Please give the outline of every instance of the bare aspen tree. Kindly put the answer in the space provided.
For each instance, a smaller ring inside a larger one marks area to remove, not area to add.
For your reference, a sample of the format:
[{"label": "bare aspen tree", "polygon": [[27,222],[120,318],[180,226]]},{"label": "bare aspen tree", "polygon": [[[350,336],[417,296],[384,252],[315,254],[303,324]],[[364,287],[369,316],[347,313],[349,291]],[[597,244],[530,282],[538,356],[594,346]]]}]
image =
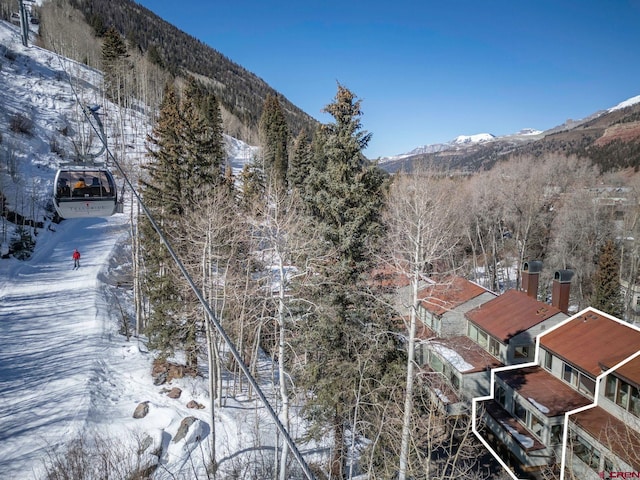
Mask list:
[{"label": "bare aspen tree", "polygon": [[595,192],[585,188],[565,195],[552,226],[552,238],[549,248],[549,262],[557,269],[574,269],[575,275],[572,281],[572,297],[577,304],[578,310],[587,306],[592,290],[592,278],[596,268],[595,260],[598,255],[599,249],[607,237],[613,233],[612,220],[609,216],[607,211],[602,209],[598,204]]},{"label": "bare aspen tree", "polygon": [[[262,241],[265,247],[262,251],[275,271],[275,285],[271,285],[267,292],[274,306],[269,309],[273,311],[276,326],[274,352],[277,359],[278,379],[277,390],[281,407],[281,420],[286,429],[290,429],[290,413],[291,381],[287,368],[291,362],[289,358],[289,332],[292,314],[290,304],[299,300],[291,287],[291,281],[308,273],[300,265],[301,259],[312,255],[311,241],[299,235],[302,219],[299,213],[299,203],[295,192],[287,192],[278,186],[278,182],[270,182],[265,193],[266,203],[260,229]],[[288,445],[283,441],[278,464],[280,480],[285,480],[288,475],[287,467]]]},{"label": "bare aspen tree", "polygon": [[500,182],[489,171],[474,176],[467,182],[465,191],[461,192],[465,196],[466,212],[464,223],[467,229],[467,236],[474,252],[473,264],[480,268],[485,267],[485,276],[488,280],[485,287],[495,291],[500,291],[500,267],[504,252],[506,227],[504,223],[505,213],[505,206],[496,193],[500,187]]},{"label": "bare aspen tree", "polygon": [[71,6],[69,2],[43,2],[40,7],[41,11],[40,35],[39,39],[43,46],[64,56],[98,69],[100,65],[100,44],[93,30],[86,22],[81,12]]},{"label": "bare aspen tree", "polygon": [[[185,221],[189,226],[189,240],[190,248],[183,250],[185,266],[195,280],[208,304],[219,319],[225,319],[225,290],[231,265],[238,254],[239,239],[245,234],[241,230],[242,224],[235,214],[229,190],[223,186],[218,188],[200,202],[199,207],[190,211]],[[218,336],[212,326],[210,320],[200,306],[196,305],[193,309],[186,307],[189,311],[186,316],[192,322],[196,337],[203,331],[209,379],[210,420],[211,426],[210,458],[214,467],[217,468],[215,444],[215,410],[221,406],[221,362]]]},{"label": "bare aspen tree", "polygon": [[456,248],[457,239],[455,218],[451,196],[454,186],[450,180],[443,178],[433,171],[421,171],[411,174],[398,174],[394,180],[389,195],[387,218],[389,229],[390,260],[393,271],[410,279],[411,287],[411,297],[408,314],[409,322],[405,327],[407,331],[407,356],[406,379],[398,476],[399,480],[404,480],[407,476],[415,377],[415,338],[418,319],[417,312],[420,301],[418,294],[421,281],[431,268],[441,268],[441,264],[449,259],[451,250]]}]

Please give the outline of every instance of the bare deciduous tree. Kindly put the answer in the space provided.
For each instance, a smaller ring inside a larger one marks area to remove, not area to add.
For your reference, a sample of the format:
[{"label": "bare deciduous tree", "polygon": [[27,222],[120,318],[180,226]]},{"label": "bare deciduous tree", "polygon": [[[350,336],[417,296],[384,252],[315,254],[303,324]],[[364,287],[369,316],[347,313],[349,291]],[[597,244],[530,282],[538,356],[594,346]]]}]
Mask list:
[{"label": "bare deciduous tree", "polygon": [[419,171],[409,174],[400,174],[395,177],[391,188],[388,202],[387,221],[389,228],[390,266],[394,274],[403,275],[410,279],[411,289],[411,297],[408,315],[409,319],[405,327],[407,334],[407,361],[400,454],[399,458],[398,479],[404,480],[407,475],[413,405],[415,373],[414,368],[416,325],[418,321],[417,311],[420,301],[418,294],[421,281],[432,270],[440,271],[449,270],[448,261],[457,242],[457,226],[450,194],[454,190],[452,181],[434,171]]}]

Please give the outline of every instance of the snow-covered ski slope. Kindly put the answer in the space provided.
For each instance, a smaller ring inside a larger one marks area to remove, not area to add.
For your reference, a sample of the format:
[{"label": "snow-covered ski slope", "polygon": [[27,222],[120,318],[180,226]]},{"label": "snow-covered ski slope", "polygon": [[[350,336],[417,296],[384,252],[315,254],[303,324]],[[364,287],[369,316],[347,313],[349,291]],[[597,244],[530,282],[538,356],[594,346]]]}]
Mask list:
[{"label": "snow-covered ski slope", "polygon": [[[155,480],[205,478],[212,432],[206,371],[205,376],[175,380],[169,385],[154,385],[151,373],[153,354],[144,347],[144,339],[126,338],[120,331],[123,313],[132,318],[131,291],[114,286],[129,266],[130,192],[126,192],[125,213],[106,218],[76,219],[54,224],[46,210],[56,170],[73,162],[70,154],[61,156],[52,150],[52,144],[64,151],[73,152],[71,141],[77,141],[87,126],[79,112],[78,99],[87,104],[100,104],[106,128],[117,119],[119,139],[125,144],[128,165],[144,160],[144,138],[150,127],[140,112],[120,112],[100,96],[101,73],[33,45],[23,47],[17,27],[0,21],[0,131],[2,138],[1,148],[10,148],[16,174],[0,169],[2,190],[11,209],[43,223],[44,227],[37,229],[36,248],[29,260],[0,259],[0,480],[42,479],[49,454],[64,452],[69,443],[83,436],[104,438],[135,454],[141,440],[149,437],[152,442],[142,458],[161,465],[153,476]],[[215,411],[216,456],[221,468],[231,468],[248,453],[272,458],[275,440],[274,427],[263,408],[247,397],[246,390],[226,399],[224,406]],[[253,158],[256,149],[230,137],[225,137],[229,162],[236,173]],[[12,132],[7,126],[17,113],[32,120],[31,135]],[[270,388],[272,365],[264,358],[260,365],[259,381],[268,395],[274,395]],[[176,443],[175,437],[183,418],[196,417],[192,435]],[[141,402],[148,402],[148,416],[134,420],[133,412]],[[16,226],[6,221],[7,237],[0,240],[3,254]],[[291,436],[299,437],[303,429],[302,421],[293,417]],[[72,253],[75,247],[82,253],[80,269],[73,270]],[[167,389],[181,387],[182,395],[176,399],[167,397]],[[302,447],[303,453],[326,452],[320,445]],[[201,409],[187,408],[191,399],[206,407]],[[161,457],[148,453],[161,447]],[[92,152],[100,150],[99,144],[90,146]]]}]

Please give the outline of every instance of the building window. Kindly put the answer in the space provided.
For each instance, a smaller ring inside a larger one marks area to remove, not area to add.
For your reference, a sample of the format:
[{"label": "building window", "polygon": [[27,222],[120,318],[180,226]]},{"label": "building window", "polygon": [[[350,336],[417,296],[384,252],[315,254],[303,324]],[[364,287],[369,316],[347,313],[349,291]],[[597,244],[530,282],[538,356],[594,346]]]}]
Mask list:
[{"label": "building window", "polygon": [[576,435],[573,442],[573,451],[575,455],[579,458],[592,469],[599,472],[600,458],[600,452],[597,450],[584,439]]},{"label": "building window", "polygon": [[631,392],[630,397],[629,406],[628,410],[636,416],[640,417],[640,391],[637,387],[631,386]]},{"label": "building window", "polygon": [[471,323],[468,323],[468,335],[473,341],[477,342],[478,340],[478,331],[476,327]]},{"label": "building window", "polygon": [[612,375],[608,375],[606,380],[605,391],[605,397],[611,401],[615,401],[616,384],[617,384],[616,378]]},{"label": "building window", "polygon": [[459,377],[452,372],[451,377],[450,376],[451,383],[454,388],[454,389],[459,390],[460,386],[460,381]]},{"label": "building window", "polygon": [[616,403],[623,408],[627,409],[629,399],[629,395],[630,385],[625,382],[619,380],[616,395]]},{"label": "building window", "polygon": [[537,437],[541,440],[545,424],[543,420],[537,416],[531,411],[525,408],[519,399],[514,399],[513,415],[517,418]]},{"label": "building window", "polygon": [[604,463],[604,472],[610,472],[617,471],[617,469],[615,469],[613,461],[610,458],[606,457],[605,456]]},{"label": "building window", "polygon": [[608,375],[607,378],[605,388],[605,397],[614,402],[621,407],[636,416],[640,418],[640,392],[638,387],[631,385],[612,375]]},{"label": "building window", "polygon": [[547,370],[551,371],[552,370],[553,362],[553,356],[550,352],[546,351],[545,352],[545,362],[544,366]]},{"label": "building window", "polygon": [[495,400],[504,408],[506,405],[506,395],[505,390],[501,385],[497,384],[495,386]]},{"label": "building window", "polygon": [[551,426],[550,435],[550,443],[553,445],[559,444],[563,441],[562,440],[563,425],[553,425]]},{"label": "building window", "polygon": [[430,365],[431,367],[434,371],[442,373],[443,372],[444,366],[442,360],[436,355],[431,353],[430,358]]},{"label": "building window", "polygon": [[595,393],[595,380],[586,375],[579,373],[579,391],[583,393],[587,394],[593,397]]},{"label": "building window", "polygon": [[529,411],[528,413],[529,417],[529,427],[532,433],[542,440],[542,433],[544,429],[544,422],[538,417]]},{"label": "building window", "polygon": [[514,356],[516,358],[529,358],[531,353],[533,350],[533,346],[529,345],[525,346],[517,346],[515,347]]},{"label": "building window", "polygon": [[489,337],[489,353],[497,357],[499,356],[500,348],[500,344],[497,340],[492,337]]},{"label": "building window", "polygon": [[578,377],[577,372],[574,368],[569,365],[565,363],[564,362],[563,373],[563,379],[568,383],[569,383],[574,386],[577,387],[577,383]]},{"label": "building window", "polygon": [[563,379],[575,387],[581,392],[593,397],[595,392],[595,379],[594,379],[572,367],[572,366],[563,362]]},{"label": "building window", "polygon": [[488,335],[484,332],[482,330],[478,330],[478,344],[485,349],[487,349],[488,345]]},{"label": "building window", "polygon": [[515,416],[519,419],[526,425],[527,423],[527,411],[525,407],[517,400],[515,400],[514,403],[514,408],[513,412]]},{"label": "building window", "polygon": [[424,320],[425,325],[435,332],[440,334],[440,318],[437,316],[430,313],[425,314],[425,322]]},{"label": "building window", "polygon": [[414,361],[420,366],[425,365],[426,362],[427,364],[427,351],[425,345],[420,344],[416,344],[418,345],[415,345],[414,356]]}]

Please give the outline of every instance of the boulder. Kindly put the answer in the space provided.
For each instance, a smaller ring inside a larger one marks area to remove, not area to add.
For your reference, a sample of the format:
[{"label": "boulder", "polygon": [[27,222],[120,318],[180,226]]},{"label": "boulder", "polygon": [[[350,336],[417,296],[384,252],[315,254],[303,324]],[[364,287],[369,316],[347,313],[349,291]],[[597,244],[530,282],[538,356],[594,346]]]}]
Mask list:
[{"label": "boulder", "polygon": [[175,443],[177,443],[185,438],[191,426],[197,419],[191,416],[183,419],[177,432],[172,441]]},{"label": "boulder", "polygon": [[[194,377],[198,374],[196,368],[189,367],[164,360],[156,359],[153,364],[152,369],[152,376],[154,379],[159,378],[163,378],[165,382],[171,382],[171,380],[181,378],[188,376]],[[153,382],[157,385],[162,383],[157,383]]]},{"label": "boulder", "polygon": [[192,400],[187,403],[186,407],[192,409],[204,409],[205,407],[205,406],[199,403],[194,400]]},{"label": "boulder", "polygon": [[149,410],[149,401],[146,401],[139,403],[135,410],[133,414],[133,418],[138,419],[143,418],[148,414]]},{"label": "boulder", "polygon": [[165,371],[166,372],[162,372],[154,373],[152,376],[154,385],[160,385],[164,384],[167,380],[167,372]]},{"label": "boulder", "polygon": [[180,398],[182,391],[180,388],[176,387],[174,387],[168,392],[167,396],[170,398],[175,399]]}]

